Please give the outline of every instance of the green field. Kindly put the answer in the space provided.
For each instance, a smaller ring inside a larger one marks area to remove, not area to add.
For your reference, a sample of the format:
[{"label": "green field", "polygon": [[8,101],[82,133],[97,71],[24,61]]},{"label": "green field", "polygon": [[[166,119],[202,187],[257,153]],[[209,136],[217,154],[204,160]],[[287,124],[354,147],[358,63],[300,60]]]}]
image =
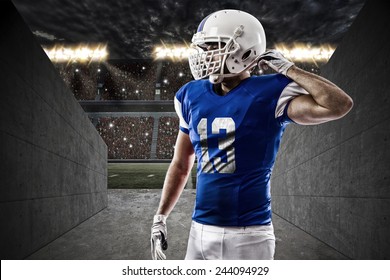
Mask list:
[{"label": "green field", "polygon": [[[108,189],[160,189],[162,188],[166,172],[169,166],[169,163],[108,163]],[[192,171],[192,178],[191,183],[186,186],[190,188],[195,188],[195,181],[196,171],[195,166]]]}]

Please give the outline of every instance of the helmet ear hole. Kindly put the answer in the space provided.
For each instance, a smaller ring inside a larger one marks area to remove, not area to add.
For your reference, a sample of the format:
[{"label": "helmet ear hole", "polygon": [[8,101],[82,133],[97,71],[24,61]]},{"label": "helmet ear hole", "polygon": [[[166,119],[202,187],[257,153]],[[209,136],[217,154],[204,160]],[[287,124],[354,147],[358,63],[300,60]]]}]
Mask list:
[{"label": "helmet ear hole", "polygon": [[242,55],[241,60],[244,61],[250,57],[252,50],[249,50],[247,51]]}]

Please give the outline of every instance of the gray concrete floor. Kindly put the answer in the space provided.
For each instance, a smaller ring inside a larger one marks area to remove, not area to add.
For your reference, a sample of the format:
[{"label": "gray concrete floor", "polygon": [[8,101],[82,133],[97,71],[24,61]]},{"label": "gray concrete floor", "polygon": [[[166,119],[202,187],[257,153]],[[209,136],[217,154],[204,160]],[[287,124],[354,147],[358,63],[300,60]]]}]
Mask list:
[{"label": "gray concrete floor", "polygon": [[[161,190],[108,190],[108,207],[79,225],[28,257],[28,259],[98,259],[135,260],[150,259],[150,228],[153,216],[158,206]],[[290,260],[305,259],[346,259],[346,257],[327,245],[301,230],[274,213],[273,220],[276,238],[276,248],[275,259],[286,259]],[[169,248],[167,252],[167,259],[184,259],[195,195],[195,190],[186,189],[168,220],[168,228]]]}]

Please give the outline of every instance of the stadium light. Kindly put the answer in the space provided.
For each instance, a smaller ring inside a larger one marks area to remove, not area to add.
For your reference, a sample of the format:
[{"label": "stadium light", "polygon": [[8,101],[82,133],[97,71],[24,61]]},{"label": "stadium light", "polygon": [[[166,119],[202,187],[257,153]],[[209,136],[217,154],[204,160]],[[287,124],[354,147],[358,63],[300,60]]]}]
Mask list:
[{"label": "stadium light", "polygon": [[153,54],[155,59],[163,59],[182,60],[187,59],[190,53],[194,51],[195,50],[191,48],[186,45],[175,45],[171,46],[163,45],[164,46],[159,46],[155,47]]},{"label": "stadium light", "polygon": [[[285,57],[295,62],[327,62],[333,53],[335,49],[332,45],[326,44],[318,46],[312,46],[308,44],[296,43],[291,45],[281,44],[276,44],[273,48],[278,50],[283,53]],[[189,47],[188,44],[184,45],[177,45],[169,46],[164,44],[161,46],[156,46],[153,53],[154,59],[158,60],[161,59],[182,60],[187,59],[190,53],[194,51],[194,49]]]},{"label": "stadium light", "polygon": [[313,46],[301,43],[297,43],[290,46],[283,44],[276,44],[274,48],[282,53],[287,58],[295,62],[327,62],[330,58],[335,50],[335,48],[328,44],[317,46]]},{"label": "stadium light", "polygon": [[68,62],[80,62],[87,63],[99,61],[99,62],[104,61],[108,58],[108,53],[106,45],[100,45],[95,46],[82,45],[76,46],[68,46],[68,47],[61,45],[56,45],[50,48],[44,48],[44,50],[48,56],[51,61],[55,63]]}]

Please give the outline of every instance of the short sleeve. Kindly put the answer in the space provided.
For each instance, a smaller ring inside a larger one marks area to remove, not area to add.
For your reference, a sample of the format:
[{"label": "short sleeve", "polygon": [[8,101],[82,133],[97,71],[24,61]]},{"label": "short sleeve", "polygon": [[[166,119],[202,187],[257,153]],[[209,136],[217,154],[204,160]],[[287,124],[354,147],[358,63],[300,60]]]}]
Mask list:
[{"label": "short sleeve", "polygon": [[291,82],[284,88],[278,100],[275,112],[275,118],[277,118],[283,116],[287,112],[286,108],[290,101],[294,99],[295,97],[306,94],[310,94],[308,92],[296,83],[295,82]]},{"label": "short sleeve", "polygon": [[280,126],[282,126],[286,125],[290,123],[296,123],[290,118],[289,117],[287,113],[288,107],[292,99],[290,99],[284,107],[282,114],[278,117],[276,119],[278,122]]},{"label": "short sleeve", "polygon": [[183,98],[183,89],[180,89],[176,94],[175,98],[174,99],[174,105],[177,116],[178,114],[179,120],[179,126],[180,130],[187,134],[189,133],[189,126],[187,122],[184,117],[183,110],[183,106],[182,102]]}]

